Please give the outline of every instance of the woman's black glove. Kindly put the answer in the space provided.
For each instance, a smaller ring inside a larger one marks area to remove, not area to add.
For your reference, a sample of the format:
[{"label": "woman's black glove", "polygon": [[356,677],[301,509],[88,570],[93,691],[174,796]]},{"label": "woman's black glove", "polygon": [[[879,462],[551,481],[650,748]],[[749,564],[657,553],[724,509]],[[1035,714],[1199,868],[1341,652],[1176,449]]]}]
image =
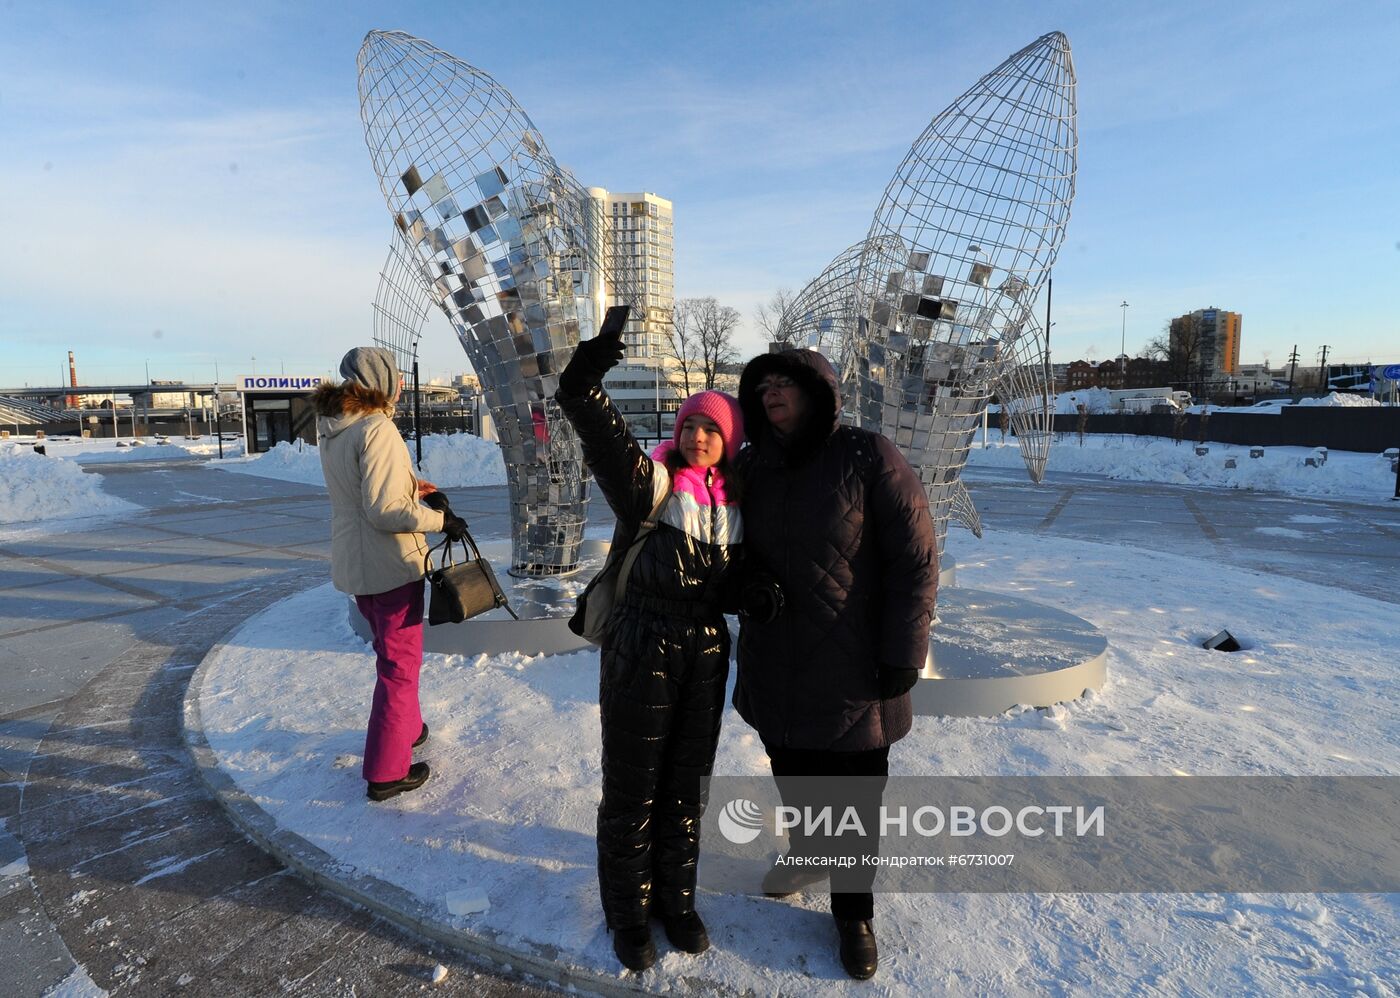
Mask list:
[{"label": "woman's black glove", "polygon": [[910,668],[890,668],[882,665],[877,667],[877,680],[880,698],[884,700],[893,699],[902,695],[910,690],[917,684],[919,677],[919,670]]},{"label": "woman's black glove", "polygon": [[467,533],[467,521],[449,511],[444,513],[444,521],[442,531],[451,542],[460,542],[465,540]]},{"label": "woman's black glove", "polygon": [[425,495],[420,498],[421,503],[431,509],[444,513],[450,512],[450,504],[448,499],[445,494],[440,491],[435,491]]},{"label": "woman's black glove", "polygon": [[571,359],[559,376],[559,388],[568,395],[577,396],[586,394],[591,388],[601,385],[604,375],[623,360],[626,348],[620,336],[604,333],[593,338],[579,343]]},{"label": "woman's black glove", "polygon": [[739,616],[744,620],[759,624],[772,623],[781,613],[785,604],[783,592],[777,581],[769,577],[757,577],[743,584],[739,594]]}]

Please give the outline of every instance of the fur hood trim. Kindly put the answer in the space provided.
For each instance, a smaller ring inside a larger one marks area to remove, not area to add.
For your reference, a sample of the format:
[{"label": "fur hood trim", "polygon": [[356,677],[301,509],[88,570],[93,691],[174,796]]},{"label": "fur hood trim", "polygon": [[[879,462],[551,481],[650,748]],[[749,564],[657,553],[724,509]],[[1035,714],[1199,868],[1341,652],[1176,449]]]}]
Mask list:
[{"label": "fur hood trim", "polygon": [[312,403],[317,414],[329,418],[363,415],[377,412],[392,413],[393,407],[387,395],[380,391],[368,388],[355,381],[332,383],[323,381],[313,392]]}]

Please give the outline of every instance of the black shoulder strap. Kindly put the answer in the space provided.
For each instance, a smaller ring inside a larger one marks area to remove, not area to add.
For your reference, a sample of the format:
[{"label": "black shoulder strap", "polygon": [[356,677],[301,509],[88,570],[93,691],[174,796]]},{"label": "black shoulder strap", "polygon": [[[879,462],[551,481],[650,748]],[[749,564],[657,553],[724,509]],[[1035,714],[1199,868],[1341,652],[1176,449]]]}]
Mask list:
[{"label": "black shoulder strap", "polygon": [[672,490],[668,488],[655,505],[647,518],[643,520],[633,541],[620,567],[616,598],[619,603],[624,596],[632,567],[647,535],[655,529],[662,510],[672,494]]}]

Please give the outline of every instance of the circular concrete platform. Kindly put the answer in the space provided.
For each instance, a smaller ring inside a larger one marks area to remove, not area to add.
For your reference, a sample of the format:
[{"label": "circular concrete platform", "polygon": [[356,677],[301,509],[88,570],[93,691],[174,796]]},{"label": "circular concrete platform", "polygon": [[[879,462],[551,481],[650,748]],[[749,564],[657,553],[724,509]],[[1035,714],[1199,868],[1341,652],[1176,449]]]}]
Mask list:
[{"label": "circular concrete platform", "polygon": [[[954,587],[952,566],[941,572],[937,623],[933,630],[927,662],[912,697],[915,714],[933,716],[993,716],[1019,704],[1041,706],[1076,699],[1087,689],[1099,689],[1104,682],[1107,639],[1090,623],[1074,615],[1016,597]],[[591,646],[566,627],[578,595],[601,566],[609,546],[606,541],[584,541],[580,571],[565,577],[515,578],[498,571],[497,577],[519,621],[500,608],[459,624],[424,626],[424,651],[430,653],[496,656],[513,650],[531,655],[568,653]],[[495,565],[510,557],[509,541],[480,544],[483,555]],[[370,640],[369,628],[350,599],[347,603],[350,624],[363,639]]]},{"label": "circular concrete platform", "polygon": [[1098,690],[1105,682],[1107,639],[1092,623],[1060,610],[1018,597],[971,589],[952,588],[939,591],[937,615],[928,662],[912,694],[915,714],[943,716],[993,716],[1019,704],[1039,707],[1076,699],[1089,689]]}]

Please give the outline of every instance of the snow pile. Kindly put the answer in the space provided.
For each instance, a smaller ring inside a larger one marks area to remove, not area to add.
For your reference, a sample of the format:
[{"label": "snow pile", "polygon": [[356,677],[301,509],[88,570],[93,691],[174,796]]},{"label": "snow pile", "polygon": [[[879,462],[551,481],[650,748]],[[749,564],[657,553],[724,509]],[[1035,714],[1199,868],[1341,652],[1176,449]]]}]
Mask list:
[{"label": "snow pile", "polygon": [[[360,773],[364,718],[374,681],[371,650],[348,628],[346,599],[326,586],[284,601],[252,620],[209,661],[200,703],[206,734],[225,771],[284,827],[328,852],[347,872],[374,875],[412,892],[443,912],[463,892],[484,891],[490,907],[454,923],[507,947],[558,955],[560,963],[607,976],[619,974],[598,904],[594,835],[599,787],[598,656],[592,651],[550,657],[426,656],[422,701],[432,737],[419,755],[434,767],[429,784],[386,805],[367,805]],[[1400,774],[1400,730],[1388,706],[1400,701],[1400,681],[1392,664],[1400,607],[1329,588],[1161,553],[1142,556],[1125,547],[991,531],[958,565],[960,584],[1028,597],[1083,616],[1110,634],[1109,682],[1094,696],[1045,711],[1025,709],[990,718],[917,718],[913,732],[890,753],[893,775],[1187,774]],[[1378,987],[1393,971],[1393,950],[1376,942],[1400,934],[1396,908],[1370,895],[1206,894],[885,894],[877,898],[882,993],[1111,994],[1151,991],[1280,994]],[[640,983],[648,991],[780,994],[846,994],[826,899],[817,893],[775,900],[706,892],[699,902],[716,946],[701,957],[685,957],[659,941],[662,958]],[[727,708],[715,772],[721,776],[765,775],[767,758],[755,734]],[[1204,638],[1227,623],[1249,650],[1224,658],[1199,646]]]},{"label": "snow pile", "polygon": [[[1136,437],[1111,434],[1085,434],[1083,447],[1075,433],[1058,434],[1050,450],[1047,467],[1049,471],[1101,475],[1115,479],[1278,492],[1301,496],[1339,496],[1360,499],[1387,500],[1393,495],[1395,478],[1388,459],[1378,455],[1332,451],[1321,468],[1305,465],[1314,452],[1311,448],[1269,447],[1261,458],[1250,458],[1248,446],[1209,442],[1207,455],[1196,456],[1194,443],[1157,437]],[[968,460],[968,467],[1024,468],[1015,440],[1008,435],[1006,443],[994,442],[985,450],[975,443]],[[1225,466],[1230,459],[1236,467]]]},{"label": "snow pile", "polygon": [[1380,407],[1381,403],[1377,399],[1367,396],[1333,392],[1326,396],[1319,398],[1303,398],[1298,401],[1298,406],[1325,407]]},{"label": "snow pile", "polygon": [[[505,466],[499,445],[470,434],[446,435],[428,435],[423,438],[423,463],[419,476],[443,488],[505,485]],[[311,485],[325,486],[317,446],[297,441],[279,443],[265,453],[245,456],[236,460],[212,461],[210,465],[219,469]],[[416,447],[410,439],[406,443],[411,459]]]},{"label": "snow pile", "polygon": [[[463,487],[493,485],[504,485],[506,481],[505,466],[500,445],[472,434],[461,433],[448,435],[431,435],[423,437],[423,457],[419,476],[441,487]],[[410,455],[414,450],[414,443],[409,440]]]},{"label": "snow pile", "polygon": [[1285,408],[1294,405],[1305,407],[1334,407],[1367,408],[1382,407],[1382,402],[1370,396],[1333,392],[1323,397],[1307,397],[1296,400],[1285,398],[1265,400],[1248,406],[1222,406],[1204,403],[1190,406],[1185,410],[1189,413],[1199,414],[1206,410],[1212,413],[1277,415]]},{"label": "snow pile", "polygon": [[139,506],[103,493],[101,475],[84,473],[75,462],[35,453],[31,446],[5,442],[0,444],[0,523],[8,523],[117,514],[138,510]]},{"label": "snow pile", "polygon": [[1089,414],[1100,414],[1112,411],[1110,390],[1096,387],[1092,387],[1056,395],[1054,412],[1058,414],[1078,414],[1078,404],[1084,404]]},{"label": "snow pile", "polygon": [[209,466],[220,470],[246,474],[309,485],[325,486],[318,450],[315,446],[299,440],[294,442],[280,442],[268,451],[263,453],[210,461]]}]

